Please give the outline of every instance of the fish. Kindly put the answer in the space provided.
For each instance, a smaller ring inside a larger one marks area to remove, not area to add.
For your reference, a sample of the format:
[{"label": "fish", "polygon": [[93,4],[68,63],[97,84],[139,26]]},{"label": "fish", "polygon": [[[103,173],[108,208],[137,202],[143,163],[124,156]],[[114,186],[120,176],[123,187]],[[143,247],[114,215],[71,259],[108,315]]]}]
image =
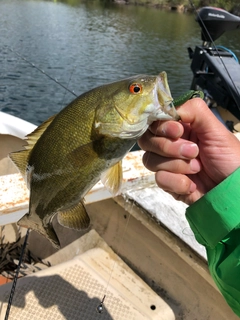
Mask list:
[{"label": "fish", "polygon": [[99,180],[103,182],[107,189],[111,191],[113,195],[117,195],[121,187],[122,175],[122,168],[121,161],[154,120],[179,120],[179,116],[172,102],[173,101],[168,84],[166,71],[155,76],[151,75],[139,75],[100,86],[80,95],[58,113],[47,120],[30,134],[26,136],[27,145],[24,150],[13,152],[9,156],[23,176],[30,191],[29,211],[18,221],[18,225],[26,227],[36,231],[48,239],[56,248],[60,248],[60,242],[52,224],[52,219],[56,214],[58,223],[64,227],[76,230],[82,230],[89,227],[90,221],[84,202],[84,197]]}]

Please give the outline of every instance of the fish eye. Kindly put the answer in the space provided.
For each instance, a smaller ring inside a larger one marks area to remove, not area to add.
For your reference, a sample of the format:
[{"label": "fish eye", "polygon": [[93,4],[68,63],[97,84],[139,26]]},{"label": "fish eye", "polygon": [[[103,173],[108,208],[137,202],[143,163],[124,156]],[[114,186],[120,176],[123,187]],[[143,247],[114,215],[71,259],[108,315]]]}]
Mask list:
[{"label": "fish eye", "polygon": [[140,84],[134,83],[130,85],[129,88],[130,93],[134,94],[138,94],[142,92],[142,86]]}]

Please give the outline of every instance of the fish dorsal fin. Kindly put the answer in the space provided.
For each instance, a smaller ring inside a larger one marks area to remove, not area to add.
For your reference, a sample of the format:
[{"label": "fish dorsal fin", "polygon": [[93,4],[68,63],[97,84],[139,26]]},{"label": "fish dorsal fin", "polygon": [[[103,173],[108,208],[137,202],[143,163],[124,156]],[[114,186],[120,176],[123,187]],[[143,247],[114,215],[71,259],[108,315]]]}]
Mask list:
[{"label": "fish dorsal fin", "polygon": [[118,163],[111,167],[101,175],[101,180],[104,185],[114,196],[118,194],[118,193],[121,188],[123,176],[122,167],[122,161],[119,161]]},{"label": "fish dorsal fin", "polygon": [[59,211],[57,217],[59,224],[65,227],[77,230],[82,230],[88,228],[90,221],[89,217],[87,213],[84,205],[82,201],[79,204],[74,207],[64,211]]},{"label": "fish dorsal fin", "polygon": [[14,152],[10,153],[9,156],[11,160],[12,160],[19,170],[23,177],[25,177],[28,161],[30,150],[20,150],[22,151]]},{"label": "fish dorsal fin", "polygon": [[56,115],[54,115],[44,122],[31,133],[26,136],[27,145],[25,146],[25,150],[22,150],[15,152],[10,153],[9,156],[16,166],[17,166],[23,177],[25,177],[28,161],[29,155],[36,142],[51,123],[54,119]]},{"label": "fish dorsal fin", "polygon": [[28,144],[25,148],[28,150],[31,150],[43,133],[52,122],[56,116],[55,114],[45,121],[40,125],[31,133],[26,136],[26,139]]}]

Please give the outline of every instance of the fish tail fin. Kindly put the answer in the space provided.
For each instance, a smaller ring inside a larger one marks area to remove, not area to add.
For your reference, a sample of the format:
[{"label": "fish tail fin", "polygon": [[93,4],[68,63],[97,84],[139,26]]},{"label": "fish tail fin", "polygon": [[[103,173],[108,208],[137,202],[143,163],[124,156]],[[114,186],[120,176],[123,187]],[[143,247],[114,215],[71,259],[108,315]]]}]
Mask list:
[{"label": "fish tail fin", "polygon": [[17,223],[19,226],[28,228],[37,232],[42,235],[50,241],[54,247],[59,249],[60,247],[60,243],[56,233],[53,227],[52,226],[50,222],[47,226],[47,227],[44,226],[40,218],[37,215],[37,221],[33,220],[31,215],[29,215],[28,213],[24,215]]},{"label": "fish tail fin", "polygon": [[60,225],[64,226],[65,227],[77,230],[80,230],[88,228],[90,223],[90,219],[87,213],[84,205],[83,202],[78,203],[76,206],[65,211],[62,211],[58,212],[57,219]]}]

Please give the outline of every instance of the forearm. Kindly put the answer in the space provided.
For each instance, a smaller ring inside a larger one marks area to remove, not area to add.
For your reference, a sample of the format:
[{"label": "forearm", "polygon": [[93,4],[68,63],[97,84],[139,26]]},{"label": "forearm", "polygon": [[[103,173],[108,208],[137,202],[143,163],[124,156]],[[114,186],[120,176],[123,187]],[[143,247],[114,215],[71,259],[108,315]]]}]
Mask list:
[{"label": "forearm", "polygon": [[236,314],[240,317],[240,167],[237,170],[216,187],[209,192],[203,197],[188,208],[186,215],[188,221],[193,231],[198,242],[202,244],[206,247],[208,258],[209,269],[214,280],[228,303]]}]

